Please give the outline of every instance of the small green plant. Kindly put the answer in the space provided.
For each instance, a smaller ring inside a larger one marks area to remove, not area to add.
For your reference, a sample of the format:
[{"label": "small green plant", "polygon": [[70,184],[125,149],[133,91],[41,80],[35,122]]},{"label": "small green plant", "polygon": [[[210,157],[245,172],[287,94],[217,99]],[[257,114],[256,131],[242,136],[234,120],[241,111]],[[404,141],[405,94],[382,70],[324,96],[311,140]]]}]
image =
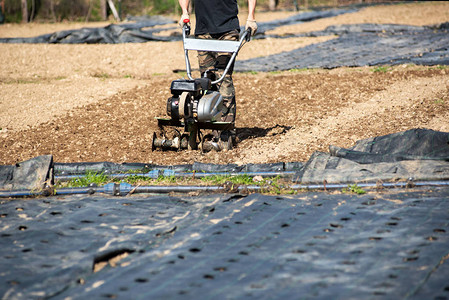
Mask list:
[{"label": "small green plant", "polygon": [[24,84],[30,84],[39,83],[40,81],[40,79],[18,79],[14,82],[11,83]]},{"label": "small green plant", "polygon": [[124,75],[124,78],[133,78],[133,76],[129,74]]},{"label": "small green plant", "polygon": [[166,176],[160,175],[155,181],[156,184],[161,183],[175,183],[177,182],[177,178],[174,176]]},{"label": "small green plant", "polygon": [[269,74],[274,75],[280,74],[283,72],[279,71],[270,71]]},{"label": "small green plant", "polygon": [[103,72],[101,73],[97,73],[93,74],[93,77],[104,79],[107,79],[111,77],[108,73]]},{"label": "small green plant", "polygon": [[310,70],[307,68],[300,68],[298,69],[290,69],[290,72],[297,73],[304,72]]},{"label": "small green plant", "polygon": [[437,99],[433,102],[435,102],[435,104],[444,104],[445,100],[444,102],[444,99],[440,98],[441,99]]},{"label": "small green plant", "polygon": [[385,73],[389,71],[390,69],[389,67],[385,66],[377,66],[379,67],[375,67],[372,71],[376,73],[376,72]]},{"label": "small green plant", "polygon": [[[55,188],[67,188],[86,187],[94,185],[101,186],[113,182],[125,182],[134,185],[190,185],[194,184],[207,185],[224,185],[230,186],[233,188],[239,186],[260,186],[259,192],[267,194],[296,194],[298,191],[285,184],[280,176],[264,178],[260,176],[253,177],[245,174],[233,176],[229,175],[217,175],[199,178],[190,177],[160,176],[156,179],[143,175],[143,170],[134,170],[128,173],[124,179],[114,179],[102,173],[88,172],[83,176],[73,179],[68,182],[57,182]],[[134,174],[131,172],[138,172],[140,173]]]},{"label": "small green plant", "polygon": [[205,183],[220,185],[225,183],[226,182],[230,182],[234,184],[243,185],[250,185],[255,184],[253,178],[247,175],[239,175],[235,176],[225,175],[212,175],[214,176],[204,177],[200,180]]},{"label": "small green plant", "polygon": [[366,193],[366,191],[364,190],[355,183],[356,184],[348,185],[349,186],[341,191],[344,193],[353,193],[361,195]]},{"label": "small green plant", "polygon": [[183,71],[180,71],[176,73],[179,74],[182,78],[186,78],[187,76],[187,72]]},{"label": "small green plant", "polygon": [[282,187],[278,182],[277,180],[273,180],[271,183],[270,187],[268,191],[268,192],[276,194],[281,194],[282,192]]},{"label": "small green plant", "polygon": [[139,175],[129,175],[123,180],[126,182],[132,184],[136,184],[138,182],[152,182],[153,180],[154,179],[145,176]]},{"label": "small green plant", "polygon": [[67,187],[85,187],[94,184],[99,185],[97,186],[103,185],[110,181],[109,177],[106,175],[102,173],[98,174],[97,172],[87,172],[85,176],[73,179],[68,182]]},{"label": "small green plant", "polygon": [[299,193],[297,192],[299,191],[295,190],[281,182],[281,177],[279,176],[275,176],[277,177],[271,178],[269,179],[264,182],[267,187],[267,188],[264,193],[270,194],[274,194],[278,195],[283,194],[289,194],[291,195]]}]

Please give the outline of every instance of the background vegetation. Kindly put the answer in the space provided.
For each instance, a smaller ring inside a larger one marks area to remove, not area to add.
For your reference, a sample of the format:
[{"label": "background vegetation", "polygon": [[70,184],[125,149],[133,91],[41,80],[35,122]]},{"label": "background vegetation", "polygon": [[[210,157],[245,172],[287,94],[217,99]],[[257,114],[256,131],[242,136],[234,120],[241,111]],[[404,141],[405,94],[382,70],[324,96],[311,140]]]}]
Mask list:
[{"label": "background vegetation", "polygon": [[[4,0],[0,0],[0,4],[3,3],[3,13],[6,22],[44,22],[79,21],[98,21],[113,17],[110,9],[106,5],[106,0]],[[138,16],[143,15],[168,14],[180,14],[178,0],[114,0],[112,1],[123,19],[130,15]],[[274,3],[277,4],[276,9],[283,9],[292,10],[296,8],[303,9],[320,6],[339,6],[357,3],[383,2],[378,0],[258,0],[257,9],[262,10],[274,9]],[[22,3],[26,3],[27,7],[27,20],[23,19]],[[241,9],[245,9],[247,5],[247,0],[238,0]]]}]

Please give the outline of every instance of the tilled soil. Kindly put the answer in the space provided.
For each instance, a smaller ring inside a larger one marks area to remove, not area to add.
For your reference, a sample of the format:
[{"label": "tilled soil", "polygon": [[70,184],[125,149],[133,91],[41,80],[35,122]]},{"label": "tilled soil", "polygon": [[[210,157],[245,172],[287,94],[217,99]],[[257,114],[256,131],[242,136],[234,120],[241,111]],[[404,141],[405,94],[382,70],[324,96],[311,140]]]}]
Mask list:
[{"label": "tilled soil", "polygon": [[[407,65],[388,67],[342,68],[331,70],[302,70],[251,74],[234,73],[238,112],[236,123],[239,142],[236,149],[225,152],[211,152],[203,154],[198,151],[171,152],[151,151],[152,132],[157,130],[156,116],[165,116],[165,107],[171,80],[179,78],[181,74],[173,74],[171,70],[184,68],[181,43],[155,43],[108,45],[0,45],[3,66],[0,71],[0,164],[11,164],[43,154],[52,154],[56,162],[107,161],[120,162],[149,162],[166,165],[199,162],[242,164],[287,161],[306,161],[314,150],[326,151],[330,144],[349,148],[356,140],[419,127],[449,132],[449,69],[443,66],[430,67]],[[441,23],[449,20],[447,3],[428,3],[373,7],[355,13],[326,20],[329,25],[350,19],[383,22],[378,10],[383,9],[384,19],[394,23],[417,25]],[[246,46],[238,56],[242,59],[282,52],[324,39],[291,39],[254,41]],[[316,28],[312,29],[313,21],[303,26],[317,31],[324,21],[319,19]],[[279,18],[280,13],[271,14],[260,14],[264,19]],[[35,24],[36,32],[42,33],[44,25]],[[5,36],[4,29],[0,27],[0,35]],[[7,28],[10,36],[14,26]],[[17,24],[18,33],[24,28]],[[289,30],[302,31],[291,26]],[[423,11],[422,17],[416,12]]]}]

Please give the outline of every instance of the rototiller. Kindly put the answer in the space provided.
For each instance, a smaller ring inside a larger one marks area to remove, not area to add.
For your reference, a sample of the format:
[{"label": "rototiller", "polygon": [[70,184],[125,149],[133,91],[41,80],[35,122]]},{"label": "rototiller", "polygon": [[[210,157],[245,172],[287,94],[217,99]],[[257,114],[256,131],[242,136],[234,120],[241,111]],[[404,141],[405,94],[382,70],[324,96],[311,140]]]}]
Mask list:
[{"label": "rototiller", "polygon": [[[201,130],[211,130],[220,133],[224,131],[235,130],[235,122],[220,122],[224,111],[223,98],[218,89],[230,69],[239,51],[245,42],[249,42],[251,35],[250,30],[245,30],[238,41],[204,39],[188,38],[190,31],[189,20],[184,20],[183,35],[184,52],[188,79],[173,80],[170,87],[172,96],[167,101],[167,114],[170,118],[156,118],[160,129],[159,138],[157,133],[153,132],[152,150],[160,149],[167,150],[199,149],[205,152],[212,150],[230,150],[233,146],[233,141],[231,135],[225,140],[218,138],[212,138],[208,135],[204,135]],[[223,73],[220,78],[213,80],[208,77],[209,73],[217,70],[209,70],[204,73],[201,78],[192,79],[190,62],[188,55],[189,50],[232,53]],[[167,128],[174,128],[171,133],[172,137],[168,137]],[[175,128],[184,127],[183,134]]]}]

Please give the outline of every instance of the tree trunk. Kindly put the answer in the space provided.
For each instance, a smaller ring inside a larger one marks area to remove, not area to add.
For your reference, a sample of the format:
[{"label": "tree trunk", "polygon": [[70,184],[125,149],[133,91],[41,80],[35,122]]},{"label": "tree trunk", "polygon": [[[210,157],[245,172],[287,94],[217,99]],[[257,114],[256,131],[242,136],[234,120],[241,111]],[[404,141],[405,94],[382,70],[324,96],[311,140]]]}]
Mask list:
[{"label": "tree trunk", "polygon": [[107,20],[107,0],[100,0],[101,6],[101,14],[102,20]]},{"label": "tree trunk", "polygon": [[53,20],[53,22],[56,22],[57,20],[55,10],[54,4],[54,0],[50,0],[50,10]]},{"label": "tree trunk", "polygon": [[31,12],[29,17],[29,21],[32,22],[34,19],[36,11],[36,0],[31,0]]},{"label": "tree trunk", "polygon": [[22,16],[22,23],[27,23],[28,21],[28,13],[27,0],[21,0]]},{"label": "tree trunk", "polygon": [[4,0],[1,0],[0,3],[0,24],[3,24],[5,21],[5,11]]},{"label": "tree trunk", "polygon": [[87,14],[85,20],[85,22],[88,22],[90,18],[92,10],[93,5],[92,0],[89,0],[89,4]]},{"label": "tree trunk", "polygon": [[299,7],[298,2],[297,0],[292,1],[294,2],[295,10],[298,11],[299,11]]},{"label": "tree trunk", "polygon": [[272,11],[276,10],[277,4],[278,1],[276,0],[269,0],[269,10]]}]

